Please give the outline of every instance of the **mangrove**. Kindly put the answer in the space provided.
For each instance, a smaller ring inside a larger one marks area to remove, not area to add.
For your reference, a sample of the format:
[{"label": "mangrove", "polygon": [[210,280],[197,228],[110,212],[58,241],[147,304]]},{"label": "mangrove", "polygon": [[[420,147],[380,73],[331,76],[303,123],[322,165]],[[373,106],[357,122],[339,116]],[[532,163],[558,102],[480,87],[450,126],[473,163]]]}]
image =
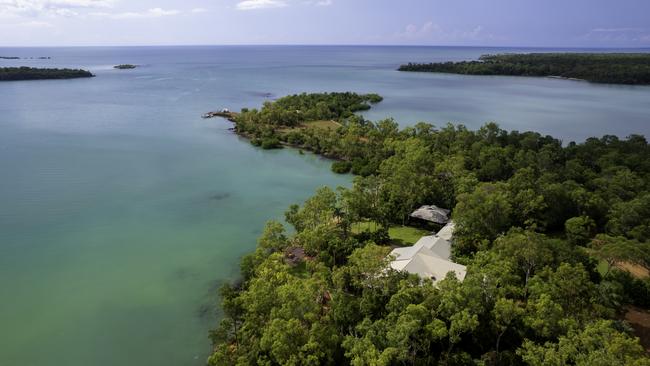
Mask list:
[{"label": "mangrove", "polygon": [[447,73],[473,75],[535,76],[540,77],[556,77],[585,80],[590,82],[599,83],[650,85],[650,53],[531,53],[529,54],[507,54],[485,55],[474,61],[423,63],[410,63],[399,66],[398,71]]},{"label": "mangrove", "polygon": [[0,81],[36,80],[55,79],[62,79],[85,78],[94,76],[91,72],[80,69],[36,68],[28,67],[0,67]]}]

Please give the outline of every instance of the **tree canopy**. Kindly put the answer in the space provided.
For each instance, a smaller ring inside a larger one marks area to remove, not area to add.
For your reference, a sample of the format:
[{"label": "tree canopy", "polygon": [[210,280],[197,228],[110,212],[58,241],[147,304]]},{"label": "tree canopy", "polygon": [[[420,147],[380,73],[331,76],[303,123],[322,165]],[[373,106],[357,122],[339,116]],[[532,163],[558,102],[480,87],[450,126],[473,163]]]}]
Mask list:
[{"label": "tree canopy", "polygon": [[51,79],[67,79],[76,78],[93,77],[94,75],[88,71],[79,69],[66,69],[44,68],[20,67],[0,67],[0,81],[34,80]]},{"label": "tree canopy", "polygon": [[[322,188],[302,205],[292,205],[284,216],[292,231],[279,222],[268,223],[255,251],[242,259],[242,283],[222,289],[224,316],[220,326],[212,334],[215,350],[209,361],[213,365],[554,365],[575,364],[650,365],[647,355],[619,317],[627,304],[650,306],[650,281],[637,280],[615,267],[623,261],[649,267],[646,207],[650,190],[650,147],[643,136],[589,138],[584,142],[563,144],[560,140],[533,132],[504,131],[492,122],[475,131],[454,124],[438,128],[425,122],[400,130],[393,120],[371,122],[351,114],[335,129],[299,131],[304,145],[348,163],[356,176],[351,188]],[[390,269],[387,256],[391,249],[384,234],[350,230],[355,222],[372,221],[384,228],[405,223],[409,212],[424,203],[450,208],[456,225],[452,248],[454,260],[468,266],[467,275],[462,283],[451,273],[436,283]],[[305,252],[300,264],[288,259],[296,247]],[[599,273],[599,263],[608,267]]]},{"label": "tree canopy", "polygon": [[446,62],[438,63],[408,63],[399,67],[399,71],[436,72],[475,75],[539,76],[553,76],[580,79],[598,83],[637,84],[645,85],[650,84],[650,54],[644,53],[533,53],[529,54],[510,54],[484,55],[477,61]]}]

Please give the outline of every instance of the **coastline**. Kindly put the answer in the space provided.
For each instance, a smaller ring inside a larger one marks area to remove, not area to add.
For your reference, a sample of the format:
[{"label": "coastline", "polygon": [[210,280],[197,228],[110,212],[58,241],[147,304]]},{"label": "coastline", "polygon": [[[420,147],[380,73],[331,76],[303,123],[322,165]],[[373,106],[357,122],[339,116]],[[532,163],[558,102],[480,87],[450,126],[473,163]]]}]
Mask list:
[{"label": "coastline", "polygon": [[[215,352],[207,359],[210,365],[235,364],[243,359],[270,359],[278,365],[312,354],[315,347],[321,356],[320,364],[348,364],[360,359],[352,352],[360,341],[378,350],[392,350],[394,345],[365,339],[348,330],[373,325],[385,339],[406,316],[423,324],[435,322],[444,330],[459,317],[474,313],[471,326],[461,332],[468,338],[477,332],[492,332],[493,316],[503,304],[513,310],[514,317],[522,320],[526,311],[534,315],[540,293],[550,299],[567,320],[576,322],[588,318],[595,321],[579,325],[586,335],[594,325],[613,333],[615,318],[601,309],[617,310],[617,306],[594,301],[589,293],[578,295],[579,307],[561,301],[573,292],[559,293],[549,290],[556,280],[563,281],[566,274],[579,279],[581,288],[596,289],[600,284],[599,275],[606,276],[594,263],[600,254],[585,250],[590,241],[606,240],[615,233],[604,231],[576,242],[570,230],[577,223],[588,228],[593,217],[599,218],[597,210],[577,218],[565,200],[581,200],[583,196],[562,197],[544,190],[556,187],[594,191],[590,182],[576,183],[566,176],[575,169],[565,163],[571,161],[584,166],[593,153],[602,156],[617,152],[638,158],[646,153],[647,142],[633,136],[619,143],[603,136],[604,151],[591,151],[593,142],[562,148],[560,140],[534,132],[505,131],[492,122],[477,130],[458,129],[450,125],[440,131],[426,124],[399,129],[350,117],[334,134],[312,129],[319,148],[335,139],[337,152],[360,147],[358,154],[380,159],[381,169],[367,176],[358,176],[352,188],[333,190],[324,186],[302,205],[292,205],[286,213],[284,222],[270,221],[259,238],[257,249],[243,258],[240,265],[242,280],[221,287],[221,301],[226,313],[212,336]],[[442,262],[416,245],[394,250],[387,256],[391,238],[387,230],[390,225],[414,225],[404,217],[417,205],[445,200],[441,207],[453,208],[453,220],[458,223],[450,249],[452,261]],[[287,132],[286,119],[270,104],[262,113],[211,112],[205,115],[223,118],[236,125],[232,129],[238,136],[251,140],[265,136],[304,131],[305,122],[293,123]],[[499,293],[497,302],[481,301],[471,313],[461,305],[436,310],[442,316],[432,317],[430,311],[412,312],[416,308],[428,309],[432,296],[461,297],[464,303],[484,289],[485,283],[495,284],[496,294],[505,278],[512,293]],[[425,336],[424,352],[419,356],[425,365],[444,362],[455,354],[447,347],[451,340],[445,331],[440,338],[430,339]],[[521,281],[519,263],[526,260],[528,251],[545,253],[543,266],[525,269],[525,281]],[[524,153],[542,156],[550,151],[558,161],[548,168],[541,159],[526,160],[523,170],[515,167],[517,157]],[[300,335],[297,340],[280,338],[272,345],[281,344],[288,351],[274,355],[267,341],[271,332]],[[395,259],[395,253],[413,250],[423,251],[429,263],[417,256],[417,266],[407,267],[412,261]],[[493,354],[482,350],[495,346],[483,340],[485,348],[466,345],[457,353],[478,358]],[[619,332],[614,335],[631,343],[634,357],[643,358],[643,351],[633,333]],[[309,343],[317,326],[324,325],[331,343]],[[366,221],[381,222],[380,230],[354,232],[353,224]],[[519,336],[514,344],[504,347],[501,352],[524,352],[528,340]],[[521,197],[527,198],[532,193],[538,205],[531,210],[517,210]],[[549,168],[553,171],[554,180],[539,187],[535,184]],[[537,293],[528,296],[529,278],[549,287],[537,287]],[[482,156],[490,159],[474,166],[456,163],[460,161],[478,161]],[[385,309],[398,297],[406,306],[394,306],[387,313]],[[339,355],[338,362],[328,362],[328,352]],[[560,328],[552,337],[561,341],[565,336]],[[494,221],[481,220],[487,211],[494,215]],[[563,207],[561,212],[551,212],[543,207]],[[603,169],[594,173],[593,180],[601,179]],[[537,328],[526,325],[529,333],[539,332]],[[336,318],[341,313],[363,315]],[[286,146],[308,148],[303,145],[281,143]],[[277,324],[290,324],[291,328],[277,328]],[[309,150],[320,156],[329,157],[321,151]],[[286,224],[293,226],[294,232],[286,232]],[[396,285],[409,282],[408,290]],[[606,160],[597,160],[603,164],[616,164]],[[375,308],[363,307],[367,303],[375,304]]]},{"label": "coastline", "polygon": [[397,70],[403,72],[422,72],[445,73],[482,76],[511,76],[544,77],[577,81],[585,81],[602,84],[635,85],[650,85],[650,54],[646,53],[577,53],[559,52],[557,53],[517,53],[485,54],[481,56],[477,60],[452,62],[410,63],[400,65]]},{"label": "coastline", "polygon": [[546,78],[564,80],[574,81],[585,82],[589,82],[588,80],[577,78],[570,77],[566,77],[554,75],[549,75],[551,76],[546,76]]},{"label": "coastline", "polygon": [[[255,137],[244,132],[240,131],[235,127],[237,123],[236,118],[239,114],[238,112],[207,112],[201,116],[205,119],[220,118],[235,125],[227,129],[240,137],[246,139],[250,144]],[[323,158],[333,161],[342,161],[343,159],[337,156],[329,154],[325,154],[321,152],[317,152],[308,146],[297,144],[293,144],[286,141],[279,141],[279,144],[283,147],[292,148],[301,151],[307,151],[315,154]]]}]

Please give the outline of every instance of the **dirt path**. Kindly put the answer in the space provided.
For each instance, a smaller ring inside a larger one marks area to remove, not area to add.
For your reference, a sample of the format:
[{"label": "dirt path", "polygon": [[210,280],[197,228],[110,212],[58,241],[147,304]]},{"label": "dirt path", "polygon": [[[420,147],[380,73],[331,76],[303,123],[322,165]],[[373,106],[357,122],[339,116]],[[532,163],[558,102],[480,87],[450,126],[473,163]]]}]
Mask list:
[{"label": "dirt path", "polygon": [[634,330],[635,335],[640,338],[641,344],[646,350],[646,352],[650,353],[650,312],[644,309],[632,306],[627,306],[627,312],[625,315],[625,319],[631,326]]}]

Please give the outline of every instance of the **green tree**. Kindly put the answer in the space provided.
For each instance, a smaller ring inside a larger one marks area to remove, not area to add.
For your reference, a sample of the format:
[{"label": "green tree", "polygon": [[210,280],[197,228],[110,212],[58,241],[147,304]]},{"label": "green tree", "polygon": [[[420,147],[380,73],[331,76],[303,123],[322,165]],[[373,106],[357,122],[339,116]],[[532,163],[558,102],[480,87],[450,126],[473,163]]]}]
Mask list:
[{"label": "green tree", "polygon": [[646,193],[638,197],[626,202],[620,202],[614,205],[610,213],[610,219],[607,225],[608,231],[615,236],[625,236],[642,241],[650,240],[650,193]]},{"label": "green tree", "polygon": [[529,282],[530,278],[534,275],[536,270],[542,268],[553,261],[553,253],[550,247],[548,240],[540,234],[528,231],[513,229],[506,235],[499,238],[495,241],[495,249],[502,258],[507,258],[513,261],[520,270],[524,280],[524,291],[527,292]]},{"label": "green tree", "polygon": [[597,289],[594,283],[590,279],[588,273],[580,263],[573,265],[567,263],[563,263],[555,270],[547,268],[531,279],[529,286],[531,299],[539,299],[545,294],[549,295],[551,300],[560,305],[566,314],[571,314],[574,318],[584,321],[599,315],[600,308],[597,302]]},{"label": "green tree", "polygon": [[492,311],[493,321],[493,326],[497,333],[495,349],[497,357],[497,363],[500,361],[499,356],[500,343],[503,336],[523,314],[524,311],[517,302],[511,299],[500,298],[496,303]]},{"label": "green tree", "polygon": [[285,229],[283,225],[279,222],[275,221],[270,221],[266,223],[265,227],[261,236],[258,240],[259,247],[264,249],[271,253],[283,251],[288,245],[288,241],[285,233]]},{"label": "green tree", "polygon": [[478,186],[475,191],[470,194],[463,194],[458,197],[458,203],[453,213],[453,218],[456,225],[454,234],[456,247],[462,253],[470,253],[476,250],[483,241],[492,242],[500,234],[506,231],[511,225],[512,208],[506,185],[502,183],[483,183]]},{"label": "green tree", "polygon": [[642,244],[632,240],[627,239],[623,237],[614,237],[604,234],[600,234],[592,241],[591,245],[595,250],[594,255],[607,263],[607,270],[604,276],[607,276],[614,265],[620,262],[626,262],[638,264],[647,267],[650,265],[650,256],[649,252],[650,248],[649,244]]},{"label": "green tree", "polygon": [[380,169],[380,175],[383,181],[382,189],[396,220],[400,220],[403,225],[414,207],[427,199],[432,191],[433,180],[431,175],[434,168],[434,158],[422,141],[414,138],[401,141],[394,141],[389,145],[396,153],[382,163]]},{"label": "green tree", "polygon": [[575,245],[582,246],[588,243],[591,237],[592,233],[595,228],[595,223],[590,217],[586,216],[581,216],[568,219],[565,223],[565,230],[567,239],[571,244]]},{"label": "green tree", "polygon": [[523,345],[517,352],[528,366],[555,366],[568,365],[589,366],[593,365],[604,366],[640,366],[650,365],[650,360],[646,355],[638,340],[614,329],[614,325],[611,321],[599,320],[588,325],[582,330],[572,330],[565,336],[560,337],[557,343],[548,342],[543,345],[536,344],[530,340],[525,341]]}]

